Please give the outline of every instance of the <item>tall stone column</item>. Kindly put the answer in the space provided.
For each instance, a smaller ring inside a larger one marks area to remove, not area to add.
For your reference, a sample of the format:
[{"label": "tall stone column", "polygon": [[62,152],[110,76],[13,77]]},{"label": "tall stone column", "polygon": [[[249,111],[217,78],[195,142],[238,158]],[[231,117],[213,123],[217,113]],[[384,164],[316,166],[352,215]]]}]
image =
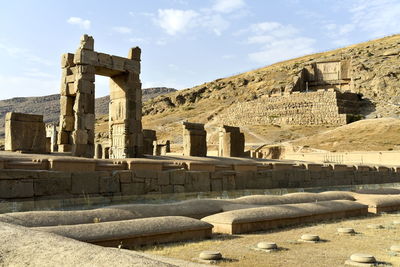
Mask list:
[{"label": "tall stone column", "polygon": [[61,84],[60,99],[60,109],[59,130],[57,138],[58,150],[60,152],[70,152],[72,149],[72,139],[71,135],[74,128],[74,115],[73,108],[76,96],[76,92],[74,87],[74,83],[75,77],[72,70],[75,66],[74,61],[74,54],[70,53],[62,54],[61,62],[62,72]]},{"label": "tall stone column", "polygon": [[207,154],[207,149],[206,132],[204,128],[204,124],[195,123],[183,122],[183,154],[186,156],[194,156],[205,157]]},{"label": "tall stone column", "polygon": [[[110,97],[109,120],[109,128],[111,141],[110,158],[125,158],[140,157],[143,153],[143,143],[142,124],[141,122],[142,112],[141,108],[142,106],[141,84],[138,72],[129,71],[110,77]],[[129,50],[128,59],[140,62],[140,48],[136,47]]]},{"label": "tall stone column", "polygon": [[73,108],[74,118],[74,130],[71,135],[72,137],[72,156],[88,157],[91,158],[94,156],[94,135],[95,113],[95,94],[94,90],[95,72],[95,66],[98,61],[96,52],[94,52],[94,40],[91,36],[85,35],[81,39],[79,48],[78,48],[74,57],[74,62],[76,66],[72,68],[73,74],[75,76],[74,83],[74,88],[76,95]]}]

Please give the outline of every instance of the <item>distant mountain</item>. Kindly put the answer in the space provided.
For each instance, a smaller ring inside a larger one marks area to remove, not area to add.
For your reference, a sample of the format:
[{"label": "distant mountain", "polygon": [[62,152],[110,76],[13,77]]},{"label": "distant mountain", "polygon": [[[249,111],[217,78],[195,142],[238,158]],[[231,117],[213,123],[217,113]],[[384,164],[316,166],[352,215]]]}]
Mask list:
[{"label": "distant mountain", "polygon": [[[4,100],[0,100],[0,138],[4,137],[4,120],[6,112],[17,112],[44,115],[44,120],[46,123],[51,122],[58,122],[59,118],[59,94],[37,97],[21,97]],[[158,87],[154,88],[142,89],[142,96],[143,102],[158,96],[161,95],[176,91],[176,89],[163,87]],[[103,115],[108,113],[109,96],[96,98],[96,115]]]}]

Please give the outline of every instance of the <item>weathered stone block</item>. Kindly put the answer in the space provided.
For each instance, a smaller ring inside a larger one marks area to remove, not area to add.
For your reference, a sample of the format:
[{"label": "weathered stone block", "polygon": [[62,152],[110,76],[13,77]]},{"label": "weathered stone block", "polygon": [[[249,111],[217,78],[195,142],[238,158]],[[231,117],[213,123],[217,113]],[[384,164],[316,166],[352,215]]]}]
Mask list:
[{"label": "weathered stone block", "polygon": [[72,150],[72,145],[68,144],[59,144],[58,147],[58,152],[71,152]]},{"label": "weathered stone block", "polygon": [[33,180],[31,179],[19,179],[17,180],[0,180],[0,199],[18,198],[22,198],[33,197],[34,195]]},{"label": "weathered stone block", "polygon": [[150,170],[134,170],[134,177],[145,178],[152,178],[156,179],[158,175],[158,171]]},{"label": "weathered stone block", "polygon": [[132,177],[133,173],[130,171],[118,171],[119,179],[120,179],[120,183],[131,183],[132,181]]},{"label": "weathered stone block", "polygon": [[221,191],[223,190],[222,179],[212,179],[211,182],[211,191]]},{"label": "weathered stone block", "polygon": [[75,172],[94,172],[95,170],[96,164],[95,160],[85,160],[69,159],[55,158],[51,158],[53,159],[49,159],[50,165],[50,169],[54,171]]},{"label": "weathered stone block", "polygon": [[60,119],[61,129],[65,131],[73,131],[74,127],[74,123],[75,121],[74,116],[60,115]]},{"label": "weathered stone block", "polygon": [[38,153],[46,153],[46,137],[45,126],[42,115],[36,115],[10,112],[6,114],[5,123],[5,150],[12,151],[22,151]]},{"label": "weathered stone block", "polygon": [[73,98],[71,97],[61,95],[60,98],[60,114],[63,115],[69,116],[73,116]]},{"label": "weathered stone block", "polygon": [[104,176],[101,176],[99,179],[99,187],[100,193],[116,193],[121,191],[120,187],[120,183],[117,175],[108,175]]},{"label": "weathered stone block", "polygon": [[170,171],[170,183],[173,184],[179,184],[183,185],[185,182],[186,171],[184,170],[172,170],[174,171]]},{"label": "weathered stone block", "polygon": [[182,185],[173,185],[173,189],[174,193],[184,193],[185,191],[185,187]]},{"label": "weathered stone block", "polygon": [[161,171],[163,172],[158,172],[158,184],[161,185],[169,185],[170,183],[170,171]]},{"label": "weathered stone block", "polygon": [[74,62],[74,54],[70,53],[66,53],[62,55],[61,60],[61,66],[62,68],[73,67],[75,65]]},{"label": "weathered stone block", "polygon": [[113,64],[112,69],[114,70],[121,71],[121,72],[125,70],[124,68],[125,62],[127,59],[121,57],[115,56],[114,55],[110,57],[112,57],[112,62]]},{"label": "weathered stone block", "polygon": [[188,192],[209,192],[211,188],[210,185],[210,173],[208,172],[187,172],[186,178],[185,181],[185,190],[186,188]]},{"label": "weathered stone block", "polygon": [[169,194],[174,192],[174,190],[173,185],[161,185],[160,188],[161,193]]},{"label": "weathered stone block", "polygon": [[37,196],[63,195],[70,194],[71,192],[71,173],[61,172],[51,172],[45,171],[39,173],[39,178],[34,180],[34,195]]},{"label": "weathered stone block", "polygon": [[74,55],[74,59],[73,63],[75,64],[92,65],[97,66],[98,64],[98,57],[97,52],[92,51],[84,49],[78,49]]},{"label": "weathered stone block", "polygon": [[100,176],[98,172],[73,172],[71,177],[72,181],[71,191],[73,195],[74,194],[82,195],[89,194],[97,194],[100,192],[99,177]]},{"label": "weathered stone block", "polygon": [[143,183],[133,183],[129,184],[121,184],[121,191],[122,195],[138,195],[145,194],[145,184]]}]

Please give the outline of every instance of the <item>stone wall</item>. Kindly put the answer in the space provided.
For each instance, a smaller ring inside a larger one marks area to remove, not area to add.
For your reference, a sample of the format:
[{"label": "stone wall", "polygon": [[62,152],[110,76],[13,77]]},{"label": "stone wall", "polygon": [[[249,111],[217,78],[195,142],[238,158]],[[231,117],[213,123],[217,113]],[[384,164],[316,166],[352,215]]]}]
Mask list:
[{"label": "stone wall", "polygon": [[332,89],[328,90],[320,90],[313,92],[295,92],[266,96],[256,100],[234,104],[218,117],[219,121],[224,124],[239,126],[244,125],[266,125],[270,124],[287,125],[345,125],[348,121],[348,112],[356,113],[359,104],[356,94],[347,93],[343,94]]},{"label": "stone wall", "polygon": [[20,113],[10,112],[6,114],[5,121],[5,150],[12,151],[17,151],[35,153],[46,153],[46,138],[45,125],[43,121],[43,116],[41,115],[26,114]]},{"label": "stone wall", "polygon": [[392,168],[380,166],[356,166],[320,164],[303,164],[297,165],[285,163],[270,163],[266,162],[225,164],[187,161],[183,162],[169,161],[139,160],[117,161],[50,159],[40,161],[0,160],[0,199],[7,200],[62,198],[71,198],[97,196],[112,197],[139,195],[150,193],[175,193],[221,191],[251,189],[292,188],[322,187],[342,185],[373,184],[391,183],[400,182],[400,167]]}]

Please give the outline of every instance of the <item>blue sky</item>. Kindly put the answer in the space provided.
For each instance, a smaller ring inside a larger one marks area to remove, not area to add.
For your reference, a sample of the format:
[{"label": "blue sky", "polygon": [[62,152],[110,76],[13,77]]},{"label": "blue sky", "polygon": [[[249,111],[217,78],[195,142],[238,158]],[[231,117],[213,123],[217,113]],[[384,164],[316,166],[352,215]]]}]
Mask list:
[{"label": "blue sky", "polygon": [[[282,0],[278,1],[256,0],[207,0],[201,1],[187,0],[117,1],[71,0],[67,1],[31,0],[5,1],[1,2],[0,17],[0,99],[22,96],[37,96],[59,93],[60,79],[60,57],[62,53],[75,51],[79,43],[80,36],[85,33],[93,36],[95,40],[95,50],[126,57],[129,47],[138,46],[142,47],[142,72],[141,77],[143,88],[161,86],[183,89],[219,78],[224,77],[268,65],[275,62],[311,53],[324,51],[400,32],[400,0],[302,0]],[[108,79],[96,75],[96,97],[108,94]]]}]

